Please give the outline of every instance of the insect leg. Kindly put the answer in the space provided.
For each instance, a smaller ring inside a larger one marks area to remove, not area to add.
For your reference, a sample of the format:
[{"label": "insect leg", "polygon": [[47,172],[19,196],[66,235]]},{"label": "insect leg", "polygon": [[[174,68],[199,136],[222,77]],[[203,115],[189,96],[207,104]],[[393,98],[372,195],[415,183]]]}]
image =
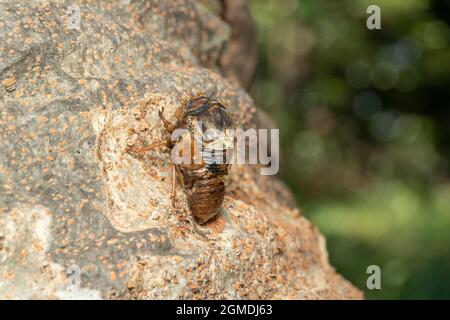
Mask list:
[{"label": "insect leg", "polygon": [[191,99],[194,98],[194,95],[190,90],[186,89],[184,91]]},{"label": "insect leg", "polygon": [[172,204],[173,208],[175,208],[176,198],[176,172],[175,165],[172,165],[172,196],[171,194]]},{"label": "insect leg", "polygon": [[141,155],[159,146],[165,145],[169,147],[171,146],[170,142],[167,140],[163,141],[160,141],[146,146],[141,148],[129,148],[131,149],[127,151],[129,152],[136,153]]},{"label": "insect leg", "polygon": [[160,118],[163,123],[164,127],[168,132],[169,134],[173,134],[172,133],[174,129],[173,125],[167,120],[163,114],[164,110],[164,108],[161,109],[163,110],[158,111],[159,115]]}]

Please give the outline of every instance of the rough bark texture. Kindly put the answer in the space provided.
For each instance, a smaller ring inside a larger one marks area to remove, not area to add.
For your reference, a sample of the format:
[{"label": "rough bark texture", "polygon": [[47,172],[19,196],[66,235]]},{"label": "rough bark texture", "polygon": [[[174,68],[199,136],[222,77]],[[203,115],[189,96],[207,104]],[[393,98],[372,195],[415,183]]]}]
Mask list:
[{"label": "rough bark texture", "polygon": [[[284,187],[274,178],[260,176],[256,167],[234,166],[228,179],[224,208],[218,218],[204,226],[195,225],[189,213],[184,195],[179,191],[176,210],[171,207],[170,190],[171,186],[170,157],[163,148],[154,150],[144,157],[136,157],[124,152],[128,146],[147,144],[159,139],[163,132],[156,111],[163,107],[171,120],[185,88],[194,91],[215,91],[217,98],[226,102],[241,127],[255,126],[256,110],[251,99],[238,84],[248,85],[254,67],[236,73],[236,65],[245,60],[254,65],[254,58],[248,56],[249,48],[239,50],[239,41],[232,18],[222,2],[162,1],[87,1],[0,1],[0,181],[0,298],[137,298],[141,299],[190,298],[315,298],[361,298],[361,293],[335,272],[328,262],[324,239],[313,225],[301,216]],[[67,7],[74,4],[80,8],[81,30],[69,29]],[[79,272],[81,282],[74,281]]]}]

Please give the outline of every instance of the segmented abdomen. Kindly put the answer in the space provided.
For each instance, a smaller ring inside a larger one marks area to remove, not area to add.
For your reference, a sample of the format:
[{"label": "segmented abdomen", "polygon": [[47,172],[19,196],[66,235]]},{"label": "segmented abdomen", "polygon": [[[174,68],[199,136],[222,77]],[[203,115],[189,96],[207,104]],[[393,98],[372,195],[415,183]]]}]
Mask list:
[{"label": "segmented abdomen", "polygon": [[205,223],[217,214],[223,202],[225,190],[225,186],[222,177],[218,176],[210,175],[209,176],[195,180],[191,189],[186,191],[189,207],[192,213],[197,220],[199,224]]}]

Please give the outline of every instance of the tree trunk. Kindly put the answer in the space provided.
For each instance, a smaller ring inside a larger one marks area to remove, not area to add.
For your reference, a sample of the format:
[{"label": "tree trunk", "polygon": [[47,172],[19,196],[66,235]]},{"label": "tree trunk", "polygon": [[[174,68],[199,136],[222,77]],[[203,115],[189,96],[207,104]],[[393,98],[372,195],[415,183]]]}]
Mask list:
[{"label": "tree trunk", "polygon": [[[175,210],[171,204],[171,157],[164,148],[156,149],[139,158],[125,151],[131,146],[141,146],[159,140],[163,132],[157,113],[164,106],[166,116],[172,121],[184,90],[214,92],[217,99],[226,103],[240,127],[253,127],[256,122],[256,108],[242,86],[248,86],[255,66],[254,42],[241,40],[236,28],[247,38],[246,28],[254,28],[251,20],[241,19],[229,11],[239,6],[226,5],[227,1],[162,1],[126,0],[113,2],[93,0],[68,2],[60,1],[8,1],[0,3],[0,79],[1,145],[0,162],[0,298],[107,298],[165,299],[170,298],[260,298],[267,299],[290,298],[310,299],[361,298],[361,293],[335,272],[328,262],[324,239],[313,225],[301,215],[284,186],[274,178],[259,175],[257,168],[249,166],[233,166],[226,183],[226,194],[222,213],[212,222],[200,227],[194,222],[188,210],[184,194],[179,189]],[[248,13],[247,5],[241,1],[241,9]]]}]

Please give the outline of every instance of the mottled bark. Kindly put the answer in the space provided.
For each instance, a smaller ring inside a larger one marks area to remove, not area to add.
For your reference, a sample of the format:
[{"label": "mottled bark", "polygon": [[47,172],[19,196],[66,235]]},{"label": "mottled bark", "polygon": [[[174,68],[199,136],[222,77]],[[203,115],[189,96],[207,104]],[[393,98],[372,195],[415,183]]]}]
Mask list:
[{"label": "mottled bark", "polygon": [[[255,124],[255,106],[240,84],[247,85],[253,73],[253,67],[236,72],[242,62],[232,14],[224,13],[225,20],[220,17],[221,2],[214,2],[220,13],[192,1],[91,1],[0,1],[0,8],[0,220],[0,298],[239,298],[361,298],[361,293],[335,272],[328,262],[324,239],[313,225],[302,216],[284,187],[274,178],[260,176],[254,167],[234,166],[226,182],[227,187],[224,208],[217,219],[203,226],[195,224],[188,210],[184,195],[179,191],[176,210],[172,208],[170,196],[171,182],[170,158],[164,148],[156,149],[141,158],[125,152],[130,146],[147,144],[158,140],[163,132],[156,112],[162,107],[171,121],[184,89],[216,92],[216,97],[227,104],[240,126],[249,127]],[[66,11],[70,4],[80,8],[81,20],[80,29],[74,28]],[[254,66],[254,53],[246,58]]]}]

